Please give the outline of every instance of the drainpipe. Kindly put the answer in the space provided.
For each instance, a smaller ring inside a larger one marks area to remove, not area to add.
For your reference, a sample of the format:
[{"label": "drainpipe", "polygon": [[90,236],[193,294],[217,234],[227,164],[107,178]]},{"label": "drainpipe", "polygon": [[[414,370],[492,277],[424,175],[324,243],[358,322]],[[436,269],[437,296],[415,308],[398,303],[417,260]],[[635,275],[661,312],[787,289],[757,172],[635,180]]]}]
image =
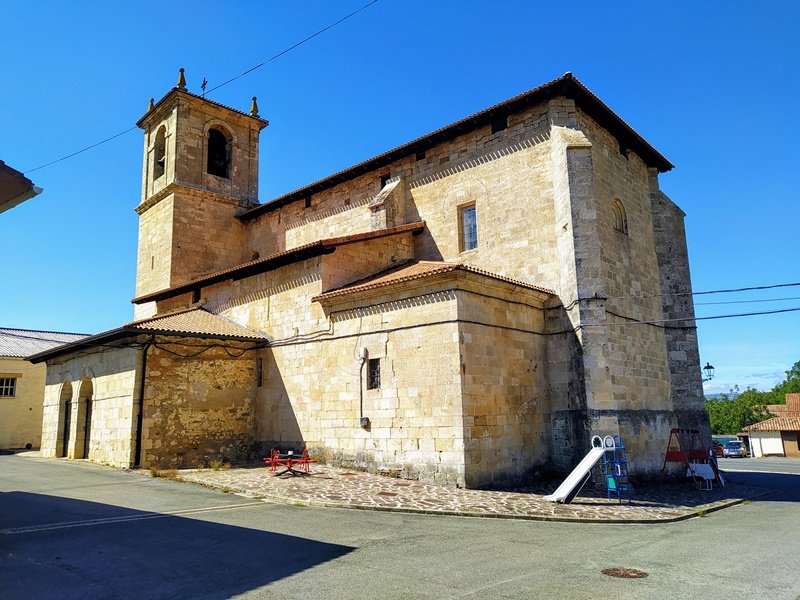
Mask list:
[{"label": "drainpipe", "polygon": [[362,347],[359,352],[360,358],[359,383],[360,405],[359,413],[360,419],[360,427],[364,429],[368,429],[370,424],[369,418],[363,416],[363,389],[364,383],[363,370],[368,358],[368,351],[366,347]]},{"label": "drainpipe", "polygon": [[155,341],[154,335],[143,346],[142,352],[141,375],[137,401],[138,408],[135,443],[134,458],[133,468],[140,467],[141,463],[142,438],[143,432],[143,412],[147,363],[147,354],[149,347],[153,345]]}]

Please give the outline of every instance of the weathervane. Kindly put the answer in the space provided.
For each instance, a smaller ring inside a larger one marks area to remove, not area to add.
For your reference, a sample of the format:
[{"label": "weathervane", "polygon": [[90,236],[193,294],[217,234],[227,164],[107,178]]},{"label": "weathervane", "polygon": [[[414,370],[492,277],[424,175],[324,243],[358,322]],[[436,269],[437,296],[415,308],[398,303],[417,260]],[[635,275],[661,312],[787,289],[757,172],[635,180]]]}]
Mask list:
[{"label": "weathervane", "polygon": [[202,96],[203,98],[205,95],[205,93],[208,82],[206,78],[204,77],[203,81],[201,82]]}]

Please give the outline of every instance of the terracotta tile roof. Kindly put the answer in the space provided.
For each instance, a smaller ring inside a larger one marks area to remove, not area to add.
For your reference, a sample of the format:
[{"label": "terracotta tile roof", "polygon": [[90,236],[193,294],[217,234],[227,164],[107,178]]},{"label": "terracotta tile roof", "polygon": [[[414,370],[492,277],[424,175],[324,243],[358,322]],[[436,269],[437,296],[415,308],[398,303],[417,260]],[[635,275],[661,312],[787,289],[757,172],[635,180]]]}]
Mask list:
[{"label": "terracotta tile roof", "polygon": [[401,159],[429,149],[491,123],[494,118],[515,114],[556,97],[562,96],[574,100],[578,106],[619,140],[621,144],[637,153],[648,166],[655,167],[662,173],[671,170],[674,166],[629,125],[572,74],[568,72],[563,76],[448,125],[388,151],[246,211],[238,217],[248,220],[352,179],[390,164]]},{"label": "terracotta tile roof", "polygon": [[267,342],[266,334],[243,327],[221,316],[212,314],[201,308],[191,307],[129,323],[121,327],[86,337],[58,347],[27,356],[29,361],[36,363],[64,354],[84,348],[104,345],[117,340],[145,333],[230,340],[239,341]]},{"label": "terracotta tile roof", "polygon": [[241,339],[266,340],[266,334],[243,327],[225,318],[211,313],[201,308],[191,308],[163,315],[158,315],[151,318],[129,323],[122,328],[147,332],[201,335]]},{"label": "terracotta tile roof", "polygon": [[536,291],[552,295],[554,291],[524,282],[497,275],[490,272],[460,264],[437,261],[418,261],[414,260],[351,283],[337,289],[329,291],[312,298],[313,301],[321,301],[362,291],[369,290],[424,278],[441,274],[459,271],[476,274]]},{"label": "terracotta tile roof", "polygon": [[425,223],[421,221],[385,229],[320,240],[221,270],[198,278],[190,282],[134,298],[131,302],[138,304],[155,300],[161,300],[197,289],[232,279],[240,279],[278,268],[295,262],[333,252],[338,246],[405,233],[419,233],[424,229]]},{"label": "terracotta tile roof", "polygon": [[743,428],[743,431],[800,431],[800,417],[775,417]]},{"label": "terracotta tile roof", "polygon": [[0,328],[0,357],[6,357],[21,358],[87,337],[87,334],[79,334],[29,330],[5,328]]}]

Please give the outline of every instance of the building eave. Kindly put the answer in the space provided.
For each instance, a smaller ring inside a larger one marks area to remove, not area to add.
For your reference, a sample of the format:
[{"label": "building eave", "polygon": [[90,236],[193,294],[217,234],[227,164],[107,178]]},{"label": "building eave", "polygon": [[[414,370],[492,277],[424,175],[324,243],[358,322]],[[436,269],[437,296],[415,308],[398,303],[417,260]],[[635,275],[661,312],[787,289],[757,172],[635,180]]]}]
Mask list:
[{"label": "building eave", "polygon": [[0,160],[0,214],[17,206],[23,202],[40,194],[43,190],[35,184],[21,172],[7,165],[4,161]]},{"label": "building eave", "polygon": [[[483,270],[457,263],[431,263],[431,267],[425,271],[407,275],[403,274],[404,270],[427,261],[420,261],[412,260],[402,265],[394,266],[369,276],[315,296],[311,300],[325,304],[334,304],[341,301],[347,301],[365,295],[370,295],[392,289],[400,289],[408,285],[415,285],[422,280],[436,280],[445,277],[474,277],[480,280],[496,282],[509,287],[523,289],[544,298],[556,295],[553,290],[505,277]],[[399,276],[382,281],[383,276],[395,273]]]},{"label": "building eave", "polygon": [[[158,335],[168,337],[223,340],[256,344],[255,347],[264,347],[268,345],[267,335],[259,332],[253,332],[246,335],[208,331],[192,331],[152,326],[148,324],[200,310],[208,318],[212,318],[210,313],[194,307],[188,307],[126,324],[118,328],[106,331],[29,356],[25,359],[35,364],[84,349],[110,345],[115,342],[126,339],[132,339],[143,336],[153,336]],[[214,315],[213,319],[221,319],[221,317]],[[238,329],[247,329],[237,325]]]},{"label": "building eave", "polygon": [[405,233],[419,234],[424,228],[424,222],[420,221],[386,229],[321,240],[215,272],[189,282],[135,298],[130,302],[137,304],[163,300],[229,280],[238,280],[253,276],[301,261],[332,253],[340,246]]},{"label": "building eave", "polygon": [[648,166],[656,168],[660,172],[670,171],[674,166],[629,125],[594,94],[570,72],[561,77],[469,116],[388,151],[241,213],[238,218],[247,221],[333,187],[417,153],[429,150],[440,144],[490,124],[495,119],[512,115],[557,97],[573,99],[578,107],[617,138],[622,145],[638,154]]}]

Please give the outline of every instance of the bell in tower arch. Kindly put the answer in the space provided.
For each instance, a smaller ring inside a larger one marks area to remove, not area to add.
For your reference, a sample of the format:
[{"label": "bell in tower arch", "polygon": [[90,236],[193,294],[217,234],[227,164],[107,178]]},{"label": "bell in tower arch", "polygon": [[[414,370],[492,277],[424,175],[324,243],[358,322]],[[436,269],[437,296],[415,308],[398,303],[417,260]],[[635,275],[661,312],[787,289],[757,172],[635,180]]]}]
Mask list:
[{"label": "bell in tower arch", "polygon": [[230,137],[220,127],[210,128],[208,135],[208,150],[207,173],[219,177],[228,179],[230,175],[231,148]]}]

